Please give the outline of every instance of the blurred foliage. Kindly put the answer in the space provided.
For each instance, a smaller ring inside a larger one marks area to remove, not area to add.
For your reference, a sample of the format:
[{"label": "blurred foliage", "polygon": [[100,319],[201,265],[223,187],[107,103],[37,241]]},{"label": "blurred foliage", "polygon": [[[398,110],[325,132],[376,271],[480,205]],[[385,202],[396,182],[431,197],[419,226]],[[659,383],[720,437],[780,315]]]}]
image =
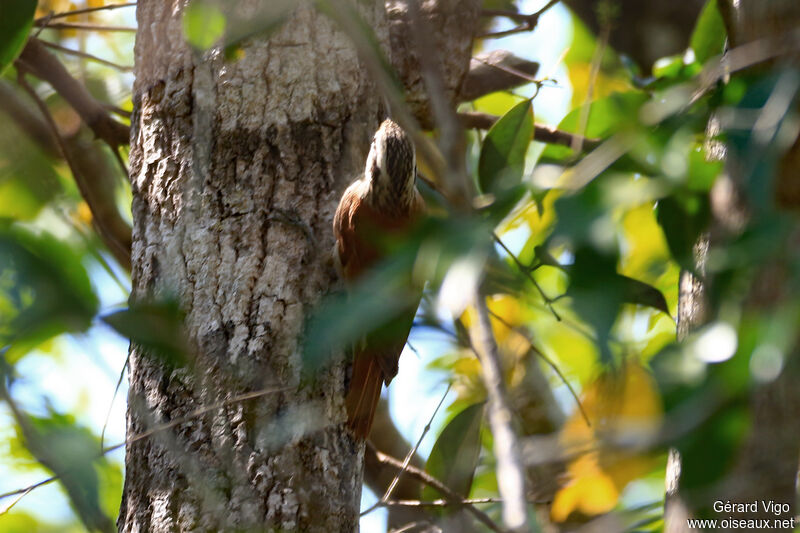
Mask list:
[{"label": "blurred foliage", "polygon": [[[391,326],[418,302],[409,289],[426,288],[414,327],[437,333],[448,345],[429,366],[453,384],[456,396],[426,464],[426,470],[465,497],[498,496],[491,434],[483,423],[485,392],[473,346],[477,319],[468,297],[478,286],[486,296],[507,386],[518,410],[512,423],[521,435],[532,437],[547,425],[557,449],[543,460],[563,465],[545,520],[574,523],[614,511],[635,531],[660,528],[665,452],[673,446],[683,455],[683,488],[700,491],[724,482],[752,424],[749,398],[755,386],[774,382],[798,351],[800,257],[785,244],[797,220],[775,208],[774,177],[797,135],[799,73],[790,69],[737,73],[704,87],[699,84],[702,68],[716,65],[725,45],[724,25],[715,0],[707,1],[683,54],[660,59],[646,79],[619,53],[572,16],[570,44],[563,58],[572,92],[570,108],[557,126],[561,131],[600,141],[594,149],[534,141],[537,101],[507,91],[486,95],[471,103],[472,109],[500,117],[489,130],[465,135],[467,178],[477,191],[472,212],[457,212],[433,189],[423,191],[439,205],[404,239],[384,243],[387,257],[354,288],[325,297],[307,324],[303,359],[311,375],[330,357],[368,334]],[[190,363],[179,304],[171,300],[135,302],[123,310],[104,301],[95,277],[107,271],[128,289],[129,283],[96,235],[90,213],[52,141],[35,106],[17,84],[13,63],[33,25],[33,2],[14,0],[4,5],[0,25],[0,86],[6,94],[0,138],[0,354],[5,432],[13,435],[1,460],[15,471],[58,474],[63,491],[86,529],[106,529],[118,510],[122,477],[120,464],[101,458],[99,439],[81,412],[64,413],[50,406],[43,412],[30,401],[16,401],[37,377],[24,374],[24,363],[34,355],[53,362],[64,354],[57,340],[82,334],[101,321],[172,367]],[[696,243],[713,228],[711,193],[724,179],[724,165],[737,169],[748,211],[736,230],[709,249],[704,274],[712,277],[708,323],[678,343],[676,325],[680,269],[697,273]],[[292,2],[274,2],[254,13],[248,3],[195,0],[183,11],[183,36],[199,52],[218,46],[234,61],[249,38],[268,35],[287,19]],[[97,99],[124,110],[131,110],[130,76],[109,66],[58,52],[58,56]],[[131,35],[43,28],[40,38],[131,65]],[[86,140],[78,117],[48,85],[30,79],[65,140]],[[54,525],[21,504],[0,516],[2,531],[80,531],[76,518]],[[778,304],[752,308],[750,288],[763,267],[775,264],[783,268]],[[336,2],[317,2],[318,7],[349,32],[355,31],[367,55],[376,38]],[[70,15],[63,21],[132,24],[132,16],[117,9]],[[65,0],[39,1],[35,16],[107,4],[102,0],[77,5]],[[130,192],[121,176],[112,176],[121,210],[128,219]],[[513,1],[485,0],[485,9],[517,11]],[[533,405],[554,415],[544,424]],[[426,487],[423,499],[438,499],[437,491]],[[650,501],[627,497],[630,491],[641,491]],[[496,519],[500,506],[488,505],[487,512]],[[112,154],[90,142],[106,161]],[[385,56],[373,62],[388,70]],[[397,77],[386,71],[389,88]],[[0,510],[15,499],[0,499]]]}]

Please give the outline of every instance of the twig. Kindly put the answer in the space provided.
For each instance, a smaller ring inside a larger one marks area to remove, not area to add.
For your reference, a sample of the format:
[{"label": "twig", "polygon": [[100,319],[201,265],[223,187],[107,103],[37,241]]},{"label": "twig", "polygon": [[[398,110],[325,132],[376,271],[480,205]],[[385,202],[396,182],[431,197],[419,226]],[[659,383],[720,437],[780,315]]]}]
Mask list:
[{"label": "twig", "polygon": [[[550,126],[535,123],[533,140],[549,144],[556,144],[570,147],[574,143],[576,135]],[[471,111],[457,113],[465,128],[488,129],[501,117],[487,113]],[[581,142],[584,149],[588,151],[597,147],[602,143],[602,139],[588,138],[583,138]]]},{"label": "twig", "polygon": [[523,71],[510,66],[498,63],[494,64],[489,63],[486,59],[476,56],[474,59],[479,62],[483,63],[486,65],[492,66],[502,71],[517,77],[523,80],[530,82],[537,83],[541,83],[541,80],[539,80],[532,75],[527,73]]},{"label": "twig", "polygon": [[512,11],[505,10],[487,9],[482,11],[482,15],[492,17],[499,16],[508,18],[521,23],[518,27],[509,30],[479,35],[478,38],[498,38],[522,32],[531,31],[537,27],[540,16],[560,1],[558,0],[550,0],[543,8],[532,14],[524,14]]},{"label": "twig", "polygon": [[509,330],[518,332],[526,341],[529,345],[529,349],[546,363],[558,376],[568,389],[575,401],[579,410],[587,425],[591,427],[592,425],[579,397],[570,383],[555,363],[538,348],[534,345],[533,341],[527,333],[519,328],[513,326],[500,316],[489,309],[489,314],[509,329]]},{"label": "twig", "polygon": [[37,25],[46,25],[47,21],[58,18],[63,18],[81,14],[89,13],[104,10],[110,10],[119,8],[136,6],[137,2],[130,2],[128,3],[112,4],[101,6],[84,8],[63,12],[49,14],[39,18],[33,22]]},{"label": "twig", "polygon": [[403,473],[420,446],[422,441],[431,428],[431,424],[447,396],[452,386],[451,382],[447,387],[445,392],[436,407],[423,430],[414,447],[407,454],[403,462],[403,467],[395,476],[381,499],[382,502],[386,502],[392,495]]},{"label": "twig", "polygon": [[130,358],[130,351],[127,356],[124,364],[120,372],[108,409],[100,436],[100,449],[103,450],[105,432],[111,416],[113,405],[125,374],[125,371],[128,366]]},{"label": "twig", "polygon": [[41,23],[35,24],[40,27],[44,27],[50,29],[69,29],[93,31],[101,31],[122,32],[135,33],[138,29],[134,27],[121,26],[103,25],[88,23],[74,23],[60,22],[52,23],[48,22],[46,23]]},{"label": "twig", "polygon": [[[453,502],[443,499],[438,499],[436,500],[425,501],[419,500],[391,500],[383,503],[384,506],[389,507],[443,507],[452,506]],[[469,498],[467,499],[463,499],[460,503],[467,505],[502,503],[502,500],[498,498]]]},{"label": "twig", "polygon": [[48,124],[40,116],[40,112],[33,110],[26,100],[22,97],[20,92],[16,90],[5,80],[0,80],[0,109],[10,117],[23,134],[27,135],[48,156],[54,158],[61,158],[61,153]]},{"label": "twig", "polygon": [[18,495],[18,497],[16,498],[0,511],[0,516],[1,516],[7,513],[25,496],[36,487],[29,487],[27,490]]},{"label": "twig", "polygon": [[391,529],[388,533],[403,533],[414,530],[417,531],[427,531],[427,528],[432,525],[430,521],[414,521],[406,524],[397,528]]},{"label": "twig", "polygon": [[131,66],[125,66],[82,51],[68,48],[52,42],[41,40],[41,43],[48,47],[66,54],[72,55],[96,62],[119,70],[123,72],[131,72],[134,68]]},{"label": "twig", "polygon": [[[199,408],[191,412],[185,416],[166,423],[157,425],[150,429],[115,445],[104,448],[94,459],[98,459],[107,454],[118,449],[145,439],[157,433],[191,421],[200,416],[208,412],[236,403],[258,398],[273,393],[285,391],[290,389],[290,387],[282,387],[278,388],[269,388],[242,394],[216,403],[211,405]],[[59,479],[60,476],[52,476],[38,482],[23,488],[0,494],[0,499],[28,492],[43,485]]]},{"label": "twig", "polygon": [[129,127],[113,119],[104,108],[87,90],[81,83],[72,76],[55,56],[47,50],[44,44],[39,39],[30,38],[17,61],[17,65],[39,78],[48,82],[75,110],[96,135],[114,149],[121,145],[127,145],[129,141]]},{"label": "twig", "polygon": [[[364,516],[383,504],[391,497],[403,473],[410,464],[410,462],[415,455],[424,438],[430,430],[432,422],[439,410],[451,388],[452,384],[448,384],[447,388],[439,403],[433,412],[415,445],[406,455],[403,462],[403,466],[393,478],[383,496],[380,500],[359,514]],[[373,448],[375,447],[370,443]]]},{"label": "twig", "polygon": [[506,50],[494,50],[490,52],[478,54],[471,58],[469,70],[464,79],[458,92],[457,98],[458,102],[469,102],[493,92],[507,90],[531,81],[538,71],[539,63],[518,57]]},{"label": "twig", "polygon": [[492,330],[485,297],[481,295],[480,289],[475,287],[473,297],[473,304],[478,315],[477,326],[478,348],[476,352],[481,363],[481,373],[488,397],[488,420],[493,435],[494,451],[497,462],[497,480],[499,492],[503,500],[502,513],[505,526],[511,531],[518,532],[528,531],[527,506],[524,468],[517,436],[511,425],[512,413],[508,403],[498,349]]},{"label": "twig", "polygon": [[504,243],[495,232],[492,232],[492,237],[512,259],[520,269],[529,279],[537,290],[556,319],[557,321],[561,321],[561,318],[552,305],[557,299],[550,298],[543,290],[527,267],[518,259]]},{"label": "twig", "polygon": [[70,169],[80,192],[93,214],[93,220],[100,236],[111,252],[123,268],[130,270],[131,237],[130,229],[120,216],[114,205],[110,203],[102,190],[96,190],[95,183],[88,183],[61,135],[47,106],[25,79],[24,71],[20,69],[18,79],[19,83],[35,102],[47,123],[63,157]]},{"label": "twig", "polygon": [[[446,486],[440,481],[421,469],[409,465],[405,467],[405,472],[426,485],[432,487],[443,495],[446,500],[457,506],[461,506],[470,513],[477,519],[496,533],[503,533],[503,530],[486,514],[472,505],[461,503],[465,501],[460,495],[454,492]],[[375,451],[378,461],[386,465],[391,466],[397,469],[403,469],[403,463],[399,460],[376,450]]]}]

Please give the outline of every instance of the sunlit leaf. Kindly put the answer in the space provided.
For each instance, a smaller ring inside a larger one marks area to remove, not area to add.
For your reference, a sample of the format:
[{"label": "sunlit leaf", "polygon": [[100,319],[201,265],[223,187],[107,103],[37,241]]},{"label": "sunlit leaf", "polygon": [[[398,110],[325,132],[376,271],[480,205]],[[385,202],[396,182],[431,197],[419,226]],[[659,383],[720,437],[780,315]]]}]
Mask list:
[{"label": "sunlit leaf", "polygon": [[216,3],[206,0],[193,0],[185,9],[183,15],[183,31],[187,42],[197,49],[205,50],[213,46],[224,34],[227,22],[226,16]]},{"label": "sunlit leaf", "polygon": [[717,5],[717,0],[708,0],[700,14],[690,40],[690,45],[695,54],[695,58],[700,64],[704,63],[713,57],[722,53],[727,36],[725,26]]},{"label": "sunlit leaf", "polygon": [[492,192],[509,188],[519,183],[524,171],[525,155],[533,134],[533,114],[531,101],[526,100],[516,105],[493,125],[483,142],[478,167],[478,179],[480,187],[483,192]]},{"label": "sunlit leaf", "polygon": [[38,344],[62,332],[82,331],[88,328],[99,304],[80,257],[74,249],[45,233],[35,234],[15,226],[0,227],[0,273],[12,276],[15,281],[5,292],[13,298],[18,313],[6,325],[11,328],[10,347],[5,356],[12,362]]},{"label": "sunlit leaf", "polygon": [[[426,464],[426,471],[456,493],[464,497],[469,496],[472,481],[478,461],[481,448],[480,437],[480,430],[484,404],[478,403],[466,408],[453,418],[442,431],[434,445]],[[435,499],[444,497],[432,488],[426,485],[423,489],[423,499]]]},{"label": "sunlit leaf", "polygon": [[590,516],[607,512],[616,506],[620,494],[627,484],[650,471],[654,466],[654,458],[649,455],[616,447],[615,443],[645,442],[655,434],[662,420],[663,410],[655,381],[647,370],[635,361],[630,360],[618,370],[605,372],[587,388],[581,398],[582,405],[591,422],[591,426],[587,425],[582,413],[576,410],[563,427],[559,440],[567,453],[581,450],[567,466],[568,482],[557,492],[551,511],[551,517],[556,521],[565,521],[574,510]]},{"label": "sunlit leaf", "polygon": [[22,430],[26,445],[39,462],[59,477],[59,481],[66,491],[72,506],[87,528],[93,531],[111,531],[113,527],[110,518],[101,510],[98,478],[94,463],[98,458],[99,444],[89,430],[76,424],[71,416],[59,414],[51,410],[49,417],[36,417],[22,414],[25,418]]},{"label": "sunlit leaf", "polygon": [[[574,133],[580,133],[589,138],[606,138],[617,131],[637,125],[639,109],[650,97],[639,91],[629,91],[627,92],[615,93],[607,97],[596,100],[589,104],[588,117],[585,132],[578,131],[581,124],[581,118],[585,112],[585,106],[578,107],[566,115],[559,124],[558,129]],[[560,160],[573,154],[571,149],[565,146],[549,144],[542,154],[542,159],[546,160],[551,159]]]},{"label": "sunlit leaf", "polygon": [[3,0],[2,7],[2,16],[0,16],[0,75],[18,57],[27,41],[29,33],[32,27],[34,15],[37,4],[37,0]]}]

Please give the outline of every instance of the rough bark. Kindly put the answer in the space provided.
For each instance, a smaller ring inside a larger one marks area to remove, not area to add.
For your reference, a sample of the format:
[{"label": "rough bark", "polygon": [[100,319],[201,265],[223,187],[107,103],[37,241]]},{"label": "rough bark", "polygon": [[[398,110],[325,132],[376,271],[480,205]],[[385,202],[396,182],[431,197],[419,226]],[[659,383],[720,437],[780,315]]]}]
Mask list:
[{"label": "rough bark", "polygon": [[[244,402],[232,402],[167,431],[162,431],[127,447],[124,496],[118,524],[121,531],[267,530],[348,531],[357,526],[363,447],[353,442],[343,428],[344,363],[335,359],[312,381],[302,380],[299,338],[306,315],[334,280],[328,259],[332,244],[330,221],[341,191],[361,171],[371,135],[382,117],[381,100],[348,38],[305,2],[299,4],[282,27],[268,39],[248,41],[238,62],[226,62],[217,50],[195,55],[183,41],[181,23],[182,1],[140,0],[137,10],[138,25],[131,149],[134,230],[133,239],[133,301],[171,294],[177,296],[185,315],[185,328],[192,350],[192,366],[172,369],[135,343],[131,348],[128,435],[134,436],[159,423],[184,417],[195,409],[230,399],[237,395],[279,385],[286,390]],[[353,2],[381,40],[388,40],[384,9],[380,2]],[[242,9],[256,9],[256,2],[242,2]]]},{"label": "rough bark", "polygon": [[[478,28],[481,2],[477,0],[425,0],[420,2],[420,16],[424,18],[433,44],[430,54],[435,54],[435,59],[440,68],[446,98],[455,105],[463,80],[469,70],[473,39]],[[406,101],[411,111],[424,128],[431,128],[433,124],[428,93],[420,66],[418,50],[418,41],[411,32],[418,30],[410,17],[407,0],[388,0],[386,4],[390,23],[391,57],[392,64],[403,83],[406,91]]]}]

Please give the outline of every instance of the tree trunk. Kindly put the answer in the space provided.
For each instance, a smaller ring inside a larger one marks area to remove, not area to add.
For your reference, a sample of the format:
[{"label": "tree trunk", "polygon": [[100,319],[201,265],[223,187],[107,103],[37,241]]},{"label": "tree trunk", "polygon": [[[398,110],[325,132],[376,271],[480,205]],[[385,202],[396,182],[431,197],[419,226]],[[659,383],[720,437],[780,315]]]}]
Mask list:
[{"label": "tree trunk", "polygon": [[[268,39],[256,38],[245,43],[240,59],[226,62],[218,50],[194,54],[184,41],[181,24],[184,1],[139,0],[130,163],[133,200],[132,302],[171,295],[177,297],[183,312],[192,363],[172,367],[139,345],[130,347],[129,439],[158,424],[188,417],[192,420],[128,445],[124,493],[118,526],[123,531],[230,530],[354,531],[358,524],[363,448],[343,430],[345,365],[339,357],[312,381],[301,379],[301,332],[307,313],[334,281],[329,256],[332,245],[330,222],[342,189],[362,170],[370,137],[383,115],[381,100],[349,39],[308,3],[300,3],[280,29]],[[385,43],[389,36],[382,2],[351,2]],[[237,396],[278,386],[284,389],[242,402]],[[219,406],[196,417],[191,412],[209,405]]]}]

